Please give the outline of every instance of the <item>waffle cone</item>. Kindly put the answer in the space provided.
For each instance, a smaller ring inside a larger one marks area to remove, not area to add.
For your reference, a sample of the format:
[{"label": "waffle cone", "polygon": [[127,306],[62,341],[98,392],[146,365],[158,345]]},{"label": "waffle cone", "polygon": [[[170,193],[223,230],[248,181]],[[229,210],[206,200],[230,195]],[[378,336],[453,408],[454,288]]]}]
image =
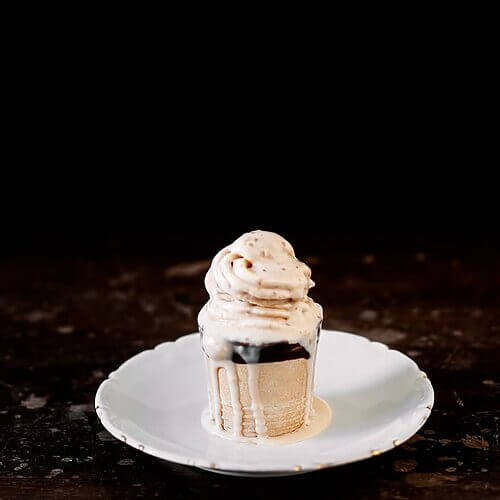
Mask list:
[{"label": "waffle cone", "polygon": [[[259,363],[257,376],[258,386],[268,436],[272,437],[292,432],[302,426],[304,422],[304,415],[308,374],[308,362],[304,358],[286,361],[267,363]],[[251,404],[251,399],[248,382],[248,369],[246,364],[235,364],[238,382],[239,398],[242,409],[242,435],[248,437],[256,437],[254,414]],[[217,379],[219,387],[221,413],[223,429],[227,431],[233,431],[233,411],[229,386],[225,368],[219,367],[217,373]],[[211,402],[216,396],[213,390],[209,387]]]}]

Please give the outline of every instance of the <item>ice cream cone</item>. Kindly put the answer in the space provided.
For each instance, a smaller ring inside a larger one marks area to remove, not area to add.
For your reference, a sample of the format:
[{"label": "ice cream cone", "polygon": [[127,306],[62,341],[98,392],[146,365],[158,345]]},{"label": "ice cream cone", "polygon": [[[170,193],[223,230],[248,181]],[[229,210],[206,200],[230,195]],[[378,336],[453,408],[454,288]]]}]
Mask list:
[{"label": "ice cream cone", "polygon": [[208,375],[210,416],[216,432],[232,439],[271,438],[288,434],[310,423],[313,404],[314,367],[318,335],[322,317],[322,308],[306,295],[313,284],[310,269],[296,258],[290,244],[277,234],[263,231],[255,231],[244,235],[216,255],[204,282],[211,298],[200,312],[198,318]]},{"label": "ice cream cone", "polygon": [[[218,367],[216,381],[218,389],[209,384],[210,400],[212,404],[212,412],[220,412],[222,429],[231,433],[235,430],[234,425],[240,426],[242,435],[246,437],[256,437],[256,419],[259,426],[259,416],[256,412],[261,412],[260,416],[261,434],[272,437],[292,432],[303,425],[305,410],[309,362],[305,359],[294,359],[294,360],[266,363],[258,363],[253,365],[239,364],[233,364],[236,372],[238,399],[232,400],[227,367]],[[235,412],[232,405],[233,400],[241,406],[236,412],[239,416],[235,420]],[[259,393],[259,408],[255,405],[255,388]],[[256,387],[252,390],[252,374],[255,378]]]}]

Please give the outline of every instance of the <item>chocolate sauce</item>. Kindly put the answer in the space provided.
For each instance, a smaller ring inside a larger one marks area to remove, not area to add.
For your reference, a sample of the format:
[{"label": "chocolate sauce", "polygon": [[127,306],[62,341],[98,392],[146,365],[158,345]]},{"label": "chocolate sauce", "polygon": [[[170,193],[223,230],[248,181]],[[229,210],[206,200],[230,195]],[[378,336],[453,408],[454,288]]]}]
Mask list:
[{"label": "chocolate sauce", "polygon": [[[257,345],[240,342],[232,342],[228,342],[232,349],[231,360],[237,364],[251,364],[258,363],[277,362],[298,359],[302,358],[306,360],[310,358],[310,353],[300,344],[296,343],[292,344],[285,342],[273,343]],[[317,342],[319,338],[319,332],[316,341]]]},{"label": "chocolate sauce", "polygon": [[254,345],[237,342],[230,343],[233,349],[232,362],[239,364],[246,364],[284,361],[302,358],[309,359],[310,355],[301,344],[291,344],[283,342],[270,344]]}]

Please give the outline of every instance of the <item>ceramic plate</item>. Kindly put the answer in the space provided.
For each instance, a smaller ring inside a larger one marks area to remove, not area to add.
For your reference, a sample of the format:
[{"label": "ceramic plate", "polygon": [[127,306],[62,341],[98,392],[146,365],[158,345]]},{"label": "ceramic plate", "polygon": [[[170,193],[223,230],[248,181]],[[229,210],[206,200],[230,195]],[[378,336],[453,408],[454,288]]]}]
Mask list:
[{"label": "ceramic plate", "polygon": [[428,378],[410,358],[382,344],[354,334],[322,330],[318,351],[315,393],[329,403],[332,410],[332,423],[320,435],[296,444],[272,447],[232,442],[209,434],[201,427],[200,416],[207,404],[206,383],[199,334],[191,334],[140,353],[124,363],[103,382],[97,392],[95,401],[97,414],[105,428],[115,437],[144,452],[162,459],[227,474],[268,476],[301,473],[356,461],[380,454],[402,443],[415,434],[428,418],[434,401],[433,388]]}]

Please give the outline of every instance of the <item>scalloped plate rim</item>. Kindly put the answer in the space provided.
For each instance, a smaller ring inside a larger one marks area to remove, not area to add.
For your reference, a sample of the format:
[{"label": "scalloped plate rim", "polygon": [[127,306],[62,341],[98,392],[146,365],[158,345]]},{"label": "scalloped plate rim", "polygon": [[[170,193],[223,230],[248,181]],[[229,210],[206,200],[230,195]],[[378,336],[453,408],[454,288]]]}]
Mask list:
[{"label": "scalloped plate rim", "polygon": [[392,446],[381,447],[367,452],[351,460],[344,460],[337,462],[315,464],[311,463],[293,466],[277,464],[271,467],[255,467],[250,464],[236,464],[231,461],[220,461],[216,464],[202,457],[192,460],[172,451],[166,451],[144,445],[113,424],[108,414],[109,409],[102,399],[104,388],[116,378],[122,370],[135,364],[141,358],[153,355],[160,349],[171,349],[180,344],[199,336],[198,332],[188,334],[180,337],[174,341],[163,342],[150,349],[146,349],[125,360],[117,369],[111,372],[105,380],[101,382],[95,397],[95,407],[97,415],[105,429],[117,439],[142,452],[160,459],[179,464],[196,467],[209,471],[232,475],[271,476],[273,472],[277,475],[292,475],[304,473],[356,462],[377,456],[399,446],[415,435],[425,423],[430,415],[434,402],[434,391],[431,383],[426,374],[420,370],[414,360],[398,350],[389,348],[385,343],[373,341],[359,334],[343,331],[322,329],[322,333],[354,337],[360,341],[384,346],[387,350],[396,352],[405,358],[421,373],[427,387],[427,397],[424,403],[414,409],[422,409],[422,417],[418,425],[411,428],[404,435],[393,440]]}]

